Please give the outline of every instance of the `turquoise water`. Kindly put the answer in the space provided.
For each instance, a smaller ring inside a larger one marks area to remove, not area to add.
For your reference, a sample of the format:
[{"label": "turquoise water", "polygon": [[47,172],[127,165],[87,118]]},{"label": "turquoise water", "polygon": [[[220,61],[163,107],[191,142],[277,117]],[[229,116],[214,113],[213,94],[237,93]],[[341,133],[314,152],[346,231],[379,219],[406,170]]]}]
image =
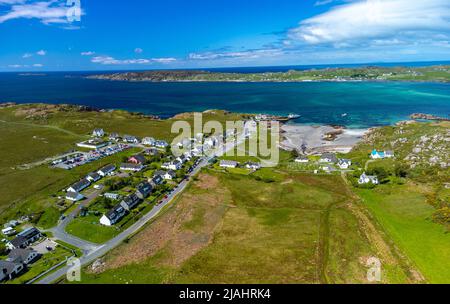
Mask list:
[{"label": "turquoise water", "polygon": [[75,73],[50,73],[45,75],[23,76],[16,73],[1,73],[0,78],[0,102],[11,101],[21,103],[37,102],[82,104],[104,109],[122,109],[169,117],[181,112],[200,111],[211,109],[223,109],[236,112],[282,114],[297,113],[302,117],[294,122],[312,124],[337,124],[352,127],[367,127],[391,124],[406,118],[414,112],[428,113],[447,117],[450,112],[450,83],[371,82],[335,83],[334,82],[312,83],[165,83],[119,82],[84,79],[85,74]]}]

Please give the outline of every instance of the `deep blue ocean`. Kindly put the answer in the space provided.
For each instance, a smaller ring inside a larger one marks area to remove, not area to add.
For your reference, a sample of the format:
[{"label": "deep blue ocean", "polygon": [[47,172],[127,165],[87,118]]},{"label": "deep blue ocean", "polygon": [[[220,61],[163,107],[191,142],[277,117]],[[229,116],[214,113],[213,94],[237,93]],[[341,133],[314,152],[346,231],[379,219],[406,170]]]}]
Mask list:
[{"label": "deep blue ocean", "polygon": [[[87,72],[53,72],[41,74],[0,73],[0,102],[35,103],[66,103],[86,105],[104,109],[121,109],[169,117],[181,112],[200,111],[211,109],[222,109],[236,112],[282,114],[296,113],[302,116],[295,123],[318,124],[337,124],[357,128],[391,124],[407,118],[411,114],[417,112],[428,113],[448,117],[450,113],[450,83],[374,82],[348,82],[344,83],[326,82],[298,83],[168,83],[122,82],[86,79]],[[262,68],[233,69],[234,72],[253,72]],[[284,70],[292,68],[284,66]]]}]

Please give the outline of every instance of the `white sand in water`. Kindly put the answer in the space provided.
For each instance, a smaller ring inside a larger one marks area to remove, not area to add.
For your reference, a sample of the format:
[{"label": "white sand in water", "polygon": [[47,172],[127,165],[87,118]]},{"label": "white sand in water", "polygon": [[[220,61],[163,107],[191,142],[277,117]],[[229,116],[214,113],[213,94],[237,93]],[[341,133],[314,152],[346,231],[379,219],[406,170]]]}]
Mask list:
[{"label": "white sand in water", "polygon": [[328,133],[337,130],[330,126],[318,126],[296,125],[284,125],[282,128],[285,139],[281,144],[282,147],[288,150],[297,149],[301,151],[302,144],[307,147],[307,152],[311,154],[317,153],[330,152],[348,153],[361,139],[364,134],[369,130],[367,129],[344,129],[342,134],[338,135],[334,141],[323,140],[323,136]]}]

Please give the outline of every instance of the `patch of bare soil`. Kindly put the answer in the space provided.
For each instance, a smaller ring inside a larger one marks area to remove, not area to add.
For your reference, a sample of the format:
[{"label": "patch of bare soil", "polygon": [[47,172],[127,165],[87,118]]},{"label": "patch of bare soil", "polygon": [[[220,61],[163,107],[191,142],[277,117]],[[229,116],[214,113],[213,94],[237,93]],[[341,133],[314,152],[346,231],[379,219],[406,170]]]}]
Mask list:
[{"label": "patch of bare soil", "polygon": [[201,174],[191,190],[183,194],[181,198],[162,216],[134,237],[127,243],[114,250],[107,258],[104,266],[97,270],[97,272],[120,267],[130,264],[144,261],[158,253],[158,265],[177,267],[210,243],[217,228],[220,227],[221,221],[227,209],[229,194],[228,189],[221,187],[217,177],[205,174]]}]

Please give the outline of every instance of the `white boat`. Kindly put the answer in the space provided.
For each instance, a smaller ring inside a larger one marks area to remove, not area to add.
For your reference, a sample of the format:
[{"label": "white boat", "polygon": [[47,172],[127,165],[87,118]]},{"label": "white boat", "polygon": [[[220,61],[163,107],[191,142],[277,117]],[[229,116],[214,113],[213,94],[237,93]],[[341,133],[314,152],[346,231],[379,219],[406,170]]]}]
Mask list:
[{"label": "white boat", "polygon": [[349,116],[347,115],[349,114],[345,113],[340,116],[344,117]]},{"label": "white boat", "polygon": [[289,114],[288,117],[290,119],[295,119],[300,118],[300,115],[296,114]]}]

